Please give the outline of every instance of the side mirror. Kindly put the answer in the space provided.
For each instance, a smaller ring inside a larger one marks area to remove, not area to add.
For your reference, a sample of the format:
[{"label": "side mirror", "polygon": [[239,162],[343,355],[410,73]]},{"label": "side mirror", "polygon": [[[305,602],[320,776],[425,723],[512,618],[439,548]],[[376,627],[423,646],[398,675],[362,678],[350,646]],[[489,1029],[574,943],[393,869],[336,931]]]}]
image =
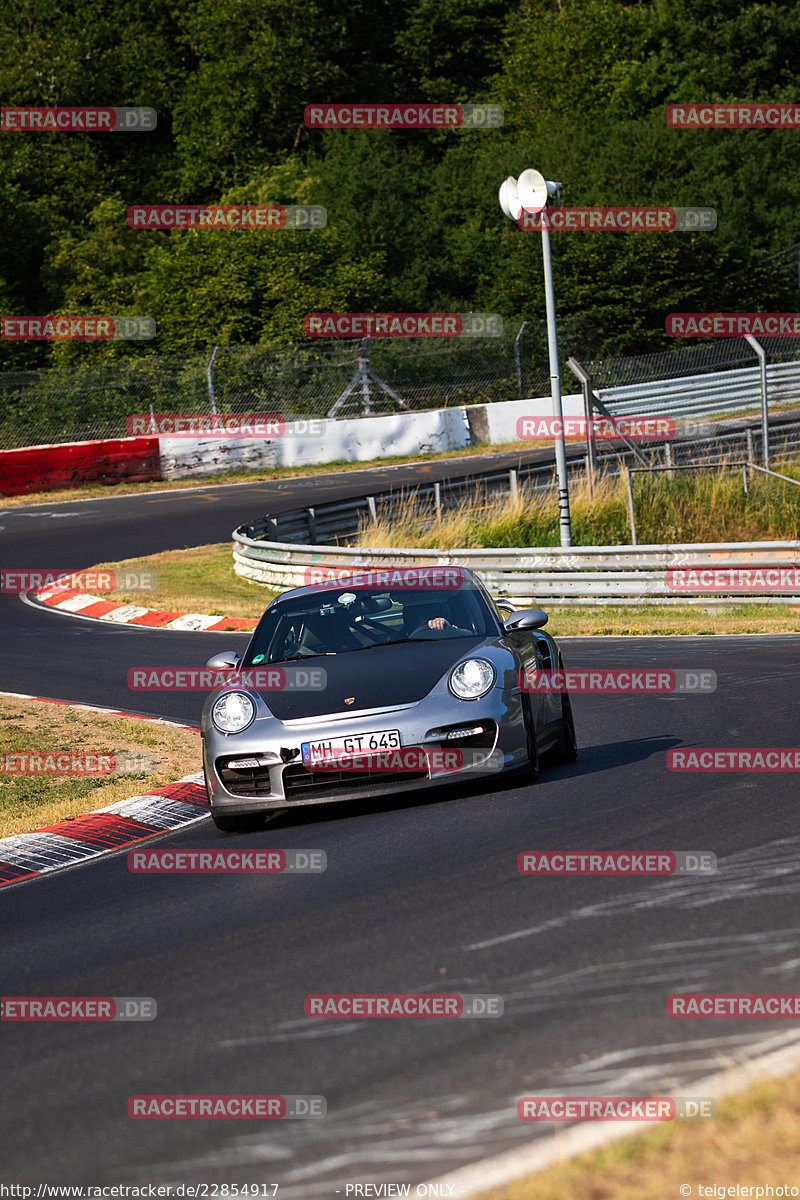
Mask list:
[{"label": "side mirror", "polygon": [[241,660],[236,652],[232,651],[225,651],[217,654],[211,657],[206,664],[206,667],[215,670],[236,670],[239,666]]},{"label": "side mirror", "polygon": [[503,621],[503,627],[506,632],[537,629],[543,627],[548,621],[548,615],[541,610],[534,609],[516,611]]}]

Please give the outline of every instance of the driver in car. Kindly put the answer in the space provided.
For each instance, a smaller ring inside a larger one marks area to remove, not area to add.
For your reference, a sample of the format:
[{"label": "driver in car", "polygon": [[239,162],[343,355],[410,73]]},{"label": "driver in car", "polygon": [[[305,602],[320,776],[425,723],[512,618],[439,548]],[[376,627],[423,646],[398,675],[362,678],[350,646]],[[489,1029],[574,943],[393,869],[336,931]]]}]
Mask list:
[{"label": "driver in car", "polygon": [[452,605],[450,601],[444,601],[435,606],[430,605],[425,608],[417,608],[412,615],[409,623],[412,627],[409,636],[413,636],[428,629],[436,632],[452,631],[463,635],[471,634],[471,630],[459,626],[452,621],[453,616]]}]

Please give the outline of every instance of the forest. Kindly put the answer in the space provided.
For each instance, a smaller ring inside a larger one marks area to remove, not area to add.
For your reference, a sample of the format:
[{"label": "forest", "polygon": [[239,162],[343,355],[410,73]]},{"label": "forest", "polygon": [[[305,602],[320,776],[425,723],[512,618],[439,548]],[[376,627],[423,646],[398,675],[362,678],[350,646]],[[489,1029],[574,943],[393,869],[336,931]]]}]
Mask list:
[{"label": "forest", "polygon": [[[519,229],[500,212],[497,192],[502,180],[531,166],[564,185],[564,205],[715,207],[718,228],[693,232],[553,232],[551,239],[559,320],[569,325],[573,345],[592,358],[669,348],[663,322],[669,312],[793,311],[797,306],[800,229],[800,129],[703,129],[670,127],[666,108],[682,102],[793,101],[800,99],[800,7],[794,2],[554,0],[200,0],[133,0],[123,6],[100,0],[6,0],[0,19],[0,100],[4,106],[144,105],[158,111],[157,128],[148,132],[0,132],[0,200],[5,224],[0,246],[0,313],[135,314],[154,318],[159,334],[148,343],[2,342],[0,368],[6,371],[108,358],[198,351],[215,344],[263,346],[304,341],[303,317],[312,312],[496,312],[511,324],[544,317],[541,236]],[[325,228],[272,230],[131,229],[125,216],[132,204],[319,204],[328,211]],[[500,127],[410,130],[317,128],[304,123],[309,104],[416,102],[497,104],[505,114]]]}]

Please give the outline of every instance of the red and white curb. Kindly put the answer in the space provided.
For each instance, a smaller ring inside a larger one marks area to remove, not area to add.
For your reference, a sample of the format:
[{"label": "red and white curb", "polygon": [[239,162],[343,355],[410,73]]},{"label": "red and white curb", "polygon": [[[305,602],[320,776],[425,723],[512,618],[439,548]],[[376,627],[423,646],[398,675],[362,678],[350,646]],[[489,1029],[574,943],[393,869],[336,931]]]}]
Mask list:
[{"label": "red and white curb", "polygon": [[76,590],[62,587],[52,587],[32,594],[31,598],[38,603],[76,616],[95,619],[111,623],[185,631],[204,631],[250,632],[255,628],[256,618],[220,617],[208,614],[192,613],[188,614],[164,610],[154,610],[141,606],[120,603],[108,600]]},{"label": "red and white curb", "polygon": [[[79,817],[66,819],[37,831],[0,839],[0,887],[51,872],[119,849],[178,827],[205,819],[210,811],[202,773],[189,775],[146,794],[135,795],[102,809],[92,811]],[[33,700],[117,716],[129,717],[192,730],[197,728],[171,721],[113,709],[11,692],[0,692],[2,696]]]},{"label": "red and white curb", "polygon": [[47,873],[99,856],[187,824],[203,820],[208,814],[208,803],[202,773],[190,775],[147,794],[133,796],[108,807],[31,832],[0,839],[0,886]]}]

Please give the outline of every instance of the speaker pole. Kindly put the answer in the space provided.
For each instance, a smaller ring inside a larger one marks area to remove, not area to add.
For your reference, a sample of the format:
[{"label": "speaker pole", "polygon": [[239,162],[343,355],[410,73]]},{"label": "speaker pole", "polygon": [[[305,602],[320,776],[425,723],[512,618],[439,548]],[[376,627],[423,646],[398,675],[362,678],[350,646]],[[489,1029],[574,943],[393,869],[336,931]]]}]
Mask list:
[{"label": "speaker pole", "polygon": [[[551,391],[554,417],[558,419],[559,427],[563,432],[563,415],[553,281],[547,212],[545,207],[541,215],[541,225],[549,358]],[[555,451],[558,487],[558,506],[561,547],[572,547],[572,541],[565,440],[563,433],[555,438]]]}]

